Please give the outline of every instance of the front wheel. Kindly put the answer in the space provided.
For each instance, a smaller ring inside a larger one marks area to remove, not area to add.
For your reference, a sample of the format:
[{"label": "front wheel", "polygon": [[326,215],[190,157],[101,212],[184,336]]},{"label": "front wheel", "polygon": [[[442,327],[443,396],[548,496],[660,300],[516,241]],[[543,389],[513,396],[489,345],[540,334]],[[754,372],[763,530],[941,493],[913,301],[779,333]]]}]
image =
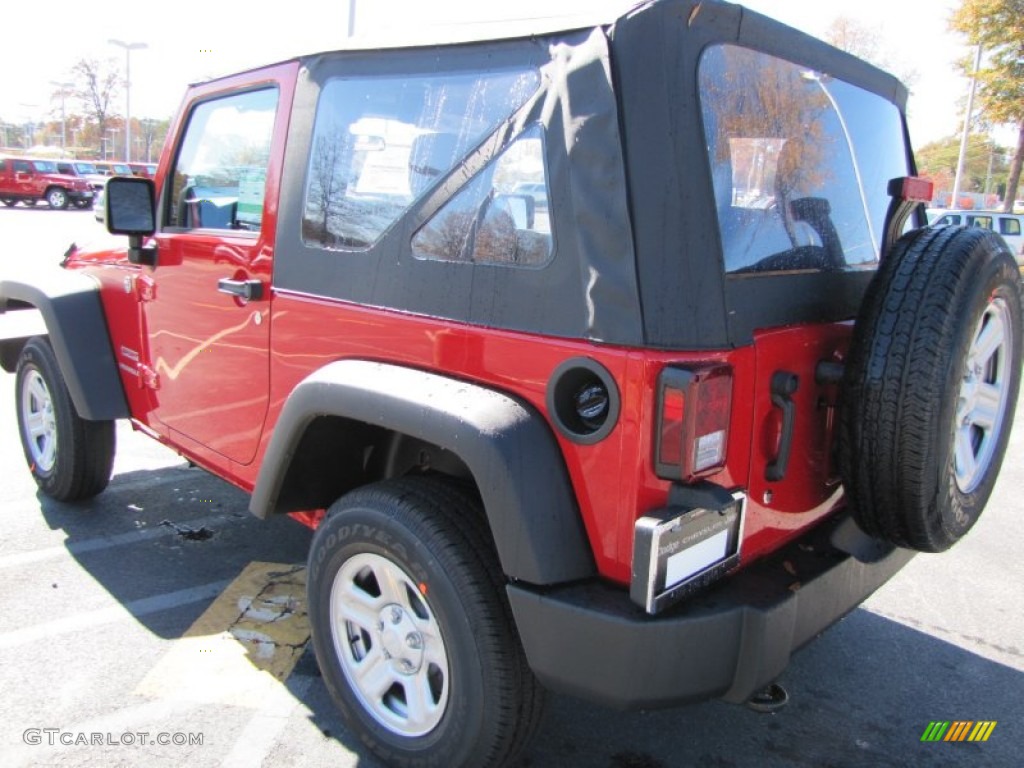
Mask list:
[{"label": "front wheel", "polygon": [[3,199],[2,202],[4,206],[8,207],[12,207],[16,204],[16,200],[12,199]]},{"label": "front wheel", "polygon": [[82,418],[75,409],[52,348],[46,339],[37,337],[28,341],[22,351],[18,362],[16,380],[17,413],[22,446],[33,477],[43,494],[60,501],[77,501],[95,496],[107,486],[111,475],[115,446],[114,421],[90,421]]},{"label": "front wheel", "polygon": [[435,478],[406,478],[357,489],[334,504],[315,534],[309,558],[309,606],[314,647],[327,686],[349,728],[388,765],[481,768],[507,765],[520,752],[539,722],[544,695],[526,662],[503,590],[497,558],[477,502],[455,486]]},{"label": "front wheel", "polygon": [[90,199],[75,200],[74,203],[75,207],[81,209],[87,209],[92,207],[93,203],[94,202]]},{"label": "front wheel", "polygon": [[65,190],[58,187],[54,187],[47,191],[46,196],[47,203],[51,209],[67,209],[69,202],[69,198]]}]

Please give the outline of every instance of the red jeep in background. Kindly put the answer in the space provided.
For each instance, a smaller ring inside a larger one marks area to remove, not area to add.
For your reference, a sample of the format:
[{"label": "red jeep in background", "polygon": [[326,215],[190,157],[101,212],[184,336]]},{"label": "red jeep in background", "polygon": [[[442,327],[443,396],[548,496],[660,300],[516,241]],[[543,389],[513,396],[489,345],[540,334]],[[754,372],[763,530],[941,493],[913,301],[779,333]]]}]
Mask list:
[{"label": "red jeep in background", "polygon": [[71,203],[80,208],[86,208],[92,205],[94,192],[87,180],[58,172],[55,161],[16,157],[0,157],[0,202],[10,208],[20,201],[29,207],[44,199],[52,209],[65,209]]},{"label": "red jeep in background", "polygon": [[61,500],[83,500],[105,489],[114,455],[114,420],[122,418],[248,492],[256,516],[288,513],[316,529],[308,563],[308,612],[323,679],[353,734],[392,765],[497,766],[512,762],[539,723],[546,688],[623,707],[650,708],[716,697],[743,703],[773,683],[795,651],[859,604],[919,552],[947,550],[978,521],[1005,453],[1019,388],[1022,334],[1020,280],[1012,255],[997,234],[976,229],[927,228],[903,115],[907,92],[894,78],[854,58],[731,3],[660,0],[606,24],[518,39],[335,52],[300,58],[191,87],[172,126],[155,179],[112,178],[106,189],[106,225],[129,238],[127,249],[70,251],[61,269],[35,280],[0,280],[0,309],[40,308],[49,336],[0,340],[0,363],[17,373],[17,407],[26,459],[42,492]]}]

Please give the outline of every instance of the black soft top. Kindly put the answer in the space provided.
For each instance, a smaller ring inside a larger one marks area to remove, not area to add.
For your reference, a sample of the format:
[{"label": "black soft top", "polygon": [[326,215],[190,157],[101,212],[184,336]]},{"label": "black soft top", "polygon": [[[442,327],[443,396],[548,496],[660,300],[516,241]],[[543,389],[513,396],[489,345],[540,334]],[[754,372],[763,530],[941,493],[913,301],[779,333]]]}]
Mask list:
[{"label": "black soft top", "polygon": [[[418,204],[364,257],[346,260],[303,243],[297,226],[302,217],[302,188],[283,185],[275,284],[281,288],[485,325],[623,345],[678,349],[720,349],[749,344],[754,330],[799,322],[843,320],[855,317],[872,270],[765,275],[753,280],[727,280],[723,264],[715,196],[698,91],[698,63],[707,47],[725,43],[752,49],[846,81],[904,108],[908,92],[895,78],[818,40],[734,4],[709,0],[654,0],[635,7],[605,24],[542,35],[435,46],[410,46],[404,40],[382,56],[380,48],[340,51],[303,57],[286,160],[286,175],[304,179],[310,149],[309,142],[320,87],[332,77],[503,66],[511,62],[529,62],[543,72],[540,91],[465,160],[463,173],[480,168],[527,125],[542,124],[545,130],[557,256],[544,270],[520,270],[418,262],[409,256],[409,238],[457,187],[446,182]],[[374,280],[366,280],[367,261],[374,265]]]}]

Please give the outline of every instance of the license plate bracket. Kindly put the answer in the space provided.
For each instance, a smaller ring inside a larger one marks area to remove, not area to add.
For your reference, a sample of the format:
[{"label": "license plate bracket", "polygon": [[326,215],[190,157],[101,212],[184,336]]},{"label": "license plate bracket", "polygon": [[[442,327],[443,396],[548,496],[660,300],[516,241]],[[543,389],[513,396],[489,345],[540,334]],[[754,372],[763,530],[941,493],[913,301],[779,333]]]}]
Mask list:
[{"label": "license plate bracket", "polygon": [[716,580],[739,564],[743,517],[743,495],[739,493],[723,506],[686,509],[673,507],[653,512],[640,518],[635,525],[631,598],[649,613],[657,613]]}]

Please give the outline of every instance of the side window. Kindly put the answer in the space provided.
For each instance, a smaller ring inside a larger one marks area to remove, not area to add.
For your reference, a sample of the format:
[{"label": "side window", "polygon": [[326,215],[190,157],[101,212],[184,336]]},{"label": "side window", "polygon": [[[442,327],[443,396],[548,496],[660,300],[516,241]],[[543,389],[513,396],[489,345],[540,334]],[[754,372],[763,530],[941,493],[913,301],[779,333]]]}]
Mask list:
[{"label": "side window", "polygon": [[18,173],[32,173],[32,168],[29,162],[18,160],[13,161],[14,171]]},{"label": "side window", "polygon": [[237,94],[201,103],[193,109],[171,175],[172,183],[165,216],[167,226],[189,229],[204,228],[258,231],[261,225],[266,179],[278,93],[275,88]]},{"label": "side window", "polygon": [[6,164],[7,166],[7,161],[3,159],[0,159],[0,172],[5,172],[7,169]]},{"label": "side window", "polygon": [[991,230],[993,229],[993,222],[991,217],[987,216],[968,216],[967,223],[969,227],[981,228]]},{"label": "side window", "polygon": [[548,205],[547,182],[541,128],[533,127],[526,131],[476,175],[417,232],[412,241],[413,256],[420,259],[527,267],[541,267],[549,262],[552,254],[552,239]]},{"label": "side window", "polygon": [[908,174],[908,161],[899,109],[885,99],[837,79],[775,57],[730,45],[711,46],[702,56],[699,71],[702,111],[727,273],[747,273],[874,268],[877,264],[888,200],[886,190],[889,179]]},{"label": "side window", "polygon": [[540,76],[530,68],[481,72],[329,79],[323,86],[318,104],[308,170],[301,236],[306,245],[331,249],[364,249],[373,245],[397,219],[537,90]]},{"label": "side window", "polygon": [[1019,220],[1014,218],[1000,218],[1000,234],[1004,235],[1017,236],[1021,235],[1021,225]]}]

